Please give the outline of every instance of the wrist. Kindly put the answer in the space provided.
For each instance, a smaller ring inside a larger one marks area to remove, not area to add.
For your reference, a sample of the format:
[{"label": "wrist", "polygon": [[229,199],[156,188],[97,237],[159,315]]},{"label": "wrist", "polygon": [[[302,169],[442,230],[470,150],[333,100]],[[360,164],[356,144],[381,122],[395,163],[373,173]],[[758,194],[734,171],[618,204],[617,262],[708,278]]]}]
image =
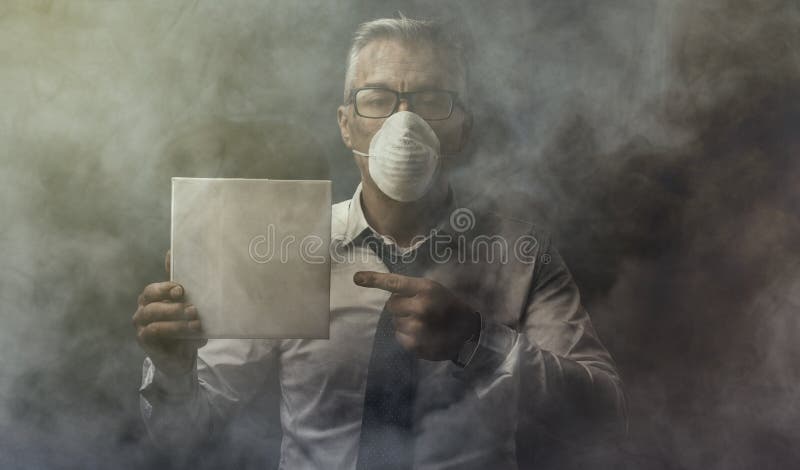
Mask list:
[{"label": "wrist", "polygon": [[174,370],[167,372],[155,366],[153,381],[160,393],[172,396],[182,396],[191,394],[193,392],[197,379],[196,365],[192,365],[187,370],[176,374]]}]

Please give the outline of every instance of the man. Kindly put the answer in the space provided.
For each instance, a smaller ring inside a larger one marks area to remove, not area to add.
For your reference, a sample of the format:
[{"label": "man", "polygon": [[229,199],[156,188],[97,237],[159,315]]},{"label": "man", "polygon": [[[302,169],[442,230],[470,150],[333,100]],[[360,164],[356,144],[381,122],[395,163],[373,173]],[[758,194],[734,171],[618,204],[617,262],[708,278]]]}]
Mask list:
[{"label": "man", "polygon": [[332,229],[335,246],[331,276],[331,324],[329,340],[234,340],[182,341],[174,338],[201,330],[195,307],[183,304],[183,288],[172,282],[150,284],[142,291],[134,318],[138,340],[147,353],[141,395],[143,416],[152,437],[167,446],[211,436],[267,379],[280,382],[281,468],[517,468],[518,456],[529,456],[538,439],[548,437],[574,443],[606,424],[623,422],[624,399],[612,360],[598,340],[567,269],[547,239],[532,224],[459,209],[446,175],[469,137],[473,121],[469,111],[463,46],[438,23],[401,18],[365,22],[355,34],[348,61],[344,103],[337,111],[343,143],[352,151],[362,179],[352,199],[333,206]]}]

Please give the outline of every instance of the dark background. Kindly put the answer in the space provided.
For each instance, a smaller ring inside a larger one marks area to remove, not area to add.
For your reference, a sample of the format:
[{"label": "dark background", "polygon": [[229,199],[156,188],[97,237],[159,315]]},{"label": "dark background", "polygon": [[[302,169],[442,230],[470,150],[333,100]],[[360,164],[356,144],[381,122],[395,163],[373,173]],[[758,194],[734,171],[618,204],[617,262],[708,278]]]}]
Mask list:
[{"label": "dark background", "polygon": [[[137,396],[143,354],[136,344],[130,318],[143,285],[163,279],[163,255],[169,244],[170,176],[223,176],[333,179],[335,200],[349,198],[357,181],[355,166],[339,138],[334,116],[342,94],[345,56],[350,35],[360,22],[396,13],[443,16],[470,30],[474,47],[471,104],[476,119],[473,140],[453,181],[463,201],[548,225],[577,280],[599,332],[618,363],[629,396],[630,436],[615,452],[616,468],[791,468],[800,466],[797,333],[800,326],[799,180],[800,131],[800,7],[796,1],[750,0],[669,1],[665,0],[440,2],[286,1],[63,2],[19,0],[0,4],[0,256],[3,268],[0,277],[0,468],[177,468],[186,462],[153,449],[140,422]],[[276,432],[242,417],[232,429],[229,441],[197,458],[206,468],[255,466],[275,459]]]}]

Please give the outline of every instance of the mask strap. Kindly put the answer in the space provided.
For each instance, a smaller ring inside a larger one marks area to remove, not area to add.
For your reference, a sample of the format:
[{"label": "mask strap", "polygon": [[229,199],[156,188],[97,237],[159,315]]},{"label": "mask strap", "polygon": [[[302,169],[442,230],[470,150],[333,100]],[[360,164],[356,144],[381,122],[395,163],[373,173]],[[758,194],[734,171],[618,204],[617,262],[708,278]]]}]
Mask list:
[{"label": "mask strap", "polygon": [[366,157],[369,157],[369,154],[364,153],[354,149],[352,149],[352,152],[358,155]]}]

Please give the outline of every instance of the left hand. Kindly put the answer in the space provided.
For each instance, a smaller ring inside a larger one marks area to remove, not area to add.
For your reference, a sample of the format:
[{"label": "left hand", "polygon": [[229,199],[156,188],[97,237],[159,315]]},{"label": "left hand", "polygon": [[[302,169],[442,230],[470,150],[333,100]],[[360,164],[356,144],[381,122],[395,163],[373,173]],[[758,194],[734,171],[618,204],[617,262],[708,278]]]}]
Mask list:
[{"label": "left hand", "polygon": [[414,352],[422,359],[438,361],[455,359],[464,343],[473,335],[478,335],[482,323],[479,314],[447,288],[435,281],[425,278],[411,277],[393,273],[383,273],[371,271],[360,271],[354,274],[354,283],[360,286],[385,290],[392,294],[386,302],[386,308],[391,314],[398,342],[406,349]]}]

